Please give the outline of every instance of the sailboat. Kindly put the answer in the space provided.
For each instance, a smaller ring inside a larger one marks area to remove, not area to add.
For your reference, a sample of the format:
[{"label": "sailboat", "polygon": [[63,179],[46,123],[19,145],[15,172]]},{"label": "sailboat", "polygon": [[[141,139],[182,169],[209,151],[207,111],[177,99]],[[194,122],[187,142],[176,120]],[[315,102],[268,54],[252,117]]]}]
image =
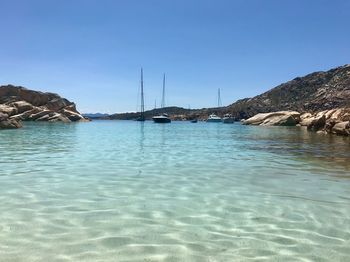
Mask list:
[{"label": "sailboat", "polygon": [[[164,113],[163,114],[156,116],[155,116],[151,119],[156,123],[170,123],[171,121],[171,120],[168,115],[169,114]],[[163,76],[163,84],[162,97],[161,108],[164,108],[165,106],[165,73]]]},{"label": "sailboat", "polygon": [[140,116],[135,120],[140,121],[145,121],[144,104],[144,98],[143,81],[143,70],[141,67],[141,105]]},{"label": "sailboat", "polygon": [[[222,122],[222,121],[221,117],[220,117],[215,114],[210,114],[207,120],[207,122]],[[218,107],[222,106],[221,105],[221,101],[220,89],[220,87],[218,90]]]}]

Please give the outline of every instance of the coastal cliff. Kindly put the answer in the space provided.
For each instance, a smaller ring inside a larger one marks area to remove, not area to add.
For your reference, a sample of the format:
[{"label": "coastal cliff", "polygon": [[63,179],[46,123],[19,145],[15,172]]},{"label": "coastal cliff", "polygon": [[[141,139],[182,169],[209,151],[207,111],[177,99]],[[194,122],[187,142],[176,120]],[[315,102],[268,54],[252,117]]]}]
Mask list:
[{"label": "coastal cliff", "polygon": [[10,85],[0,86],[0,128],[18,128],[22,126],[20,121],[37,121],[60,122],[69,123],[67,122],[86,121],[86,119],[78,112],[74,103],[53,93],[46,93],[27,89],[23,87]]}]

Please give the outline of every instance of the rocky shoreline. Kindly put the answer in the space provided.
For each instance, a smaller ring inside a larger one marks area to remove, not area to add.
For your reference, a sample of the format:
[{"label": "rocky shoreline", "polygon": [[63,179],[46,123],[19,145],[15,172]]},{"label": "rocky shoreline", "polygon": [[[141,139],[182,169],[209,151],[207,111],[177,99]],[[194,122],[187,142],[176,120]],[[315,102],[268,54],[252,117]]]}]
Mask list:
[{"label": "rocky shoreline", "polygon": [[[226,114],[230,114],[237,121],[242,120],[243,124],[250,125],[277,126],[305,126],[308,130],[324,134],[332,134],[350,136],[350,65],[345,65],[326,71],[315,72],[302,77],[298,77],[290,81],[281,84],[264,93],[251,98],[241,99],[226,107],[194,109],[188,109],[177,107],[170,107],[153,109],[145,112],[145,118],[150,119],[155,115],[167,113],[172,120],[206,120],[210,114],[215,114],[221,117]],[[56,94],[39,92],[12,85],[6,86],[0,86],[0,128],[18,128],[22,126],[21,121],[72,122],[89,120],[77,111],[75,104]],[[132,112],[128,113],[97,116],[95,119],[124,120],[138,119],[139,113]]]},{"label": "rocky shoreline", "polygon": [[338,108],[334,109],[321,111],[317,113],[301,113],[294,111],[280,111],[268,113],[261,113],[242,121],[243,125],[275,126],[302,126],[307,128],[307,130],[319,133],[320,134],[333,134],[345,136],[350,136],[350,108]]},{"label": "rocky shoreline", "polygon": [[30,90],[18,86],[8,85],[6,86],[0,86],[0,128],[18,128],[22,127],[21,121],[36,121],[59,122],[70,123],[68,122],[87,121],[89,120],[83,117],[77,110],[74,103],[53,93],[47,93]]}]

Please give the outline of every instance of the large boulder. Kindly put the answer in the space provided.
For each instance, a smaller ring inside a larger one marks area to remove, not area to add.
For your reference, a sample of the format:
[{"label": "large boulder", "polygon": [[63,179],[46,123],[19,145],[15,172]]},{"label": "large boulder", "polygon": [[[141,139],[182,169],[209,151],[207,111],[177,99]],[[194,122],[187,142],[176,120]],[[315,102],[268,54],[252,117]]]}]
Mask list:
[{"label": "large boulder", "polygon": [[0,121],[3,121],[8,119],[8,115],[4,113],[1,113],[0,111]]},{"label": "large boulder", "polygon": [[18,102],[13,102],[11,105],[15,107],[16,109],[17,107],[17,113],[20,114],[24,112],[28,111],[34,108],[33,105],[25,101],[16,101]]},{"label": "large boulder", "polygon": [[300,126],[307,126],[308,131],[313,131],[319,134],[334,134],[346,136],[350,136],[350,108],[336,108],[334,109],[321,111],[316,113],[312,113],[308,112],[301,114],[297,112],[293,111],[280,111],[278,112],[258,114],[246,120],[242,121],[243,124],[250,125],[273,126],[293,126],[297,124]]},{"label": "large boulder", "polygon": [[36,120],[43,117],[44,116],[49,114],[53,112],[52,111],[47,109],[41,109],[43,110],[36,113],[31,114],[28,118],[31,120]]},{"label": "large boulder", "polygon": [[280,116],[275,116],[267,118],[261,125],[266,126],[295,126],[297,123],[298,125],[298,118],[295,117],[291,115],[282,115]]},{"label": "large boulder", "polygon": [[61,111],[62,115],[66,116],[68,119],[74,122],[77,121],[83,121],[85,120],[83,116],[80,114],[72,111],[70,110],[64,109]]},{"label": "large boulder", "polygon": [[21,128],[22,126],[22,124],[18,121],[14,119],[9,119],[7,114],[0,113],[0,129],[8,129]]},{"label": "large boulder", "polygon": [[326,118],[325,114],[321,114],[320,116],[317,116],[313,118],[307,126],[307,129],[311,131],[318,131],[324,128],[324,127],[326,123]]},{"label": "large boulder", "polygon": [[300,119],[301,121],[305,119],[309,118],[313,116],[311,113],[307,112],[306,113],[302,113],[300,116]]},{"label": "large boulder", "polygon": [[48,120],[56,115],[56,113],[51,111],[52,112],[47,113],[40,117],[35,119],[35,121],[50,121]]},{"label": "large boulder", "polygon": [[[324,126],[326,119],[330,119],[329,118],[331,114],[330,112],[326,110],[327,111],[323,111],[316,113],[318,114],[304,113],[301,116],[301,120],[299,124],[301,126],[307,126],[309,130],[315,130],[316,131],[320,129],[317,127],[319,129],[314,128],[316,124],[316,126],[323,123]],[[335,110],[330,110],[331,112]]]},{"label": "large boulder", "polygon": [[326,120],[326,123],[324,127],[324,131],[327,133],[331,133],[332,132],[332,128],[340,121],[338,121],[335,119],[330,119]]},{"label": "large boulder", "polygon": [[243,120],[243,124],[248,125],[252,125],[273,126],[294,126],[299,123],[300,119],[300,113],[299,113],[295,111],[277,111],[279,112],[265,113],[261,113],[254,116],[244,121]]},{"label": "large boulder", "polygon": [[301,114],[300,119],[299,125],[302,126],[307,126],[311,124],[311,123],[315,118],[316,117],[312,114],[308,112],[306,113]]},{"label": "large boulder", "polygon": [[65,109],[76,113],[81,114],[77,111],[75,103],[71,103],[71,104],[65,107]]},{"label": "large boulder", "polygon": [[310,117],[309,117],[302,119],[301,120],[299,123],[300,126],[308,126],[313,122],[315,118],[312,116]]},{"label": "large boulder", "polygon": [[302,126],[307,126],[307,130],[314,131],[320,133],[331,133],[341,135],[348,135],[348,130],[346,126],[350,119],[350,108],[335,108],[334,109],[321,111],[314,114],[309,113],[305,113],[301,115],[301,119],[300,124]]},{"label": "large boulder", "polygon": [[72,121],[65,116],[59,113],[55,113],[47,119],[47,121],[52,122],[61,122],[68,123]]},{"label": "large boulder", "polygon": [[333,134],[341,135],[345,136],[349,136],[350,134],[350,123],[349,121],[345,121],[343,122],[337,123],[333,126],[332,131]]},{"label": "large boulder", "polygon": [[50,101],[45,105],[49,110],[56,111],[56,112],[59,111],[64,108],[70,105],[71,103],[67,100],[63,98],[56,98]]},{"label": "large boulder", "polygon": [[17,108],[7,105],[3,104],[0,104],[0,113],[4,113],[8,115],[9,116],[17,114],[18,111]]},{"label": "large boulder", "polygon": [[[348,115],[349,117],[350,109],[348,108],[337,108],[339,109],[335,109],[335,110],[330,116],[330,118],[339,120],[340,121],[347,118]],[[349,118],[348,120],[350,120]]]},{"label": "large boulder", "polygon": [[37,107],[35,107],[30,110],[24,112],[20,114],[14,115],[9,118],[13,119],[20,120],[24,121],[29,119],[29,117],[33,114],[35,114],[41,111],[41,109]]}]

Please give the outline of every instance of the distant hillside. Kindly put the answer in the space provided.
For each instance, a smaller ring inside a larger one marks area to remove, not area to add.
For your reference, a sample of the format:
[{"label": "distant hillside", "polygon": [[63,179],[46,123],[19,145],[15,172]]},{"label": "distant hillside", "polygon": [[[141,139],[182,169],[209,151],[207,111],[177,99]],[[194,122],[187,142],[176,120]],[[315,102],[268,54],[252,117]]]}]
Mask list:
[{"label": "distant hillside", "polygon": [[[219,114],[217,115],[222,115],[225,109],[226,108],[214,108],[192,109],[187,109],[179,107],[164,107],[166,108],[161,108],[149,110],[150,111],[145,111],[145,117],[147,120],[151,120],[153,116],[159,115],[163,113],[167,113],[174,120],[187,120],[198,119],[203,120],[207,119],[208,115],[212,113]],[[107,119],[118,120],[131,120],[136,119],[140,116],[140,112],[133,112],[131,113],[123,113],[110,115]]]},{"label": "distant hillside", "polygon": [[292,110],[302,112],[315,112],[340,107],[350,106],[350,65],[346,65],[324,72],[318,72],[312,73],[303,77],[298,77],[288,82],[282,84],[260,95],[250,98],[239,100],[223,110],[233,113],[237,118],[246,118],[262,112],[270,112],[284,110]]},{"label": "distant hillside", "polygon": [[[178,116],[183,115],[190,116],[193,110],[186,109],[179,107],[166,107],[166,108],[159,109],[161,108],[150,110],[145,112],[145,115],[146,119],[151,119],[153,116],[158,115],[165,112],[173,116]],[[110,119],[121,120],[126,120],[135,119],[139,117],[141,113],[132,112],[131,113],[127,113],[115,114],[109,116]]]},{"label": "distant hillside", "polygon": [[83,113],[82,115],[85,117],[92,119],[97,118],[102,118],[110,116],[108,115],[110,114],[100,113]]}]

